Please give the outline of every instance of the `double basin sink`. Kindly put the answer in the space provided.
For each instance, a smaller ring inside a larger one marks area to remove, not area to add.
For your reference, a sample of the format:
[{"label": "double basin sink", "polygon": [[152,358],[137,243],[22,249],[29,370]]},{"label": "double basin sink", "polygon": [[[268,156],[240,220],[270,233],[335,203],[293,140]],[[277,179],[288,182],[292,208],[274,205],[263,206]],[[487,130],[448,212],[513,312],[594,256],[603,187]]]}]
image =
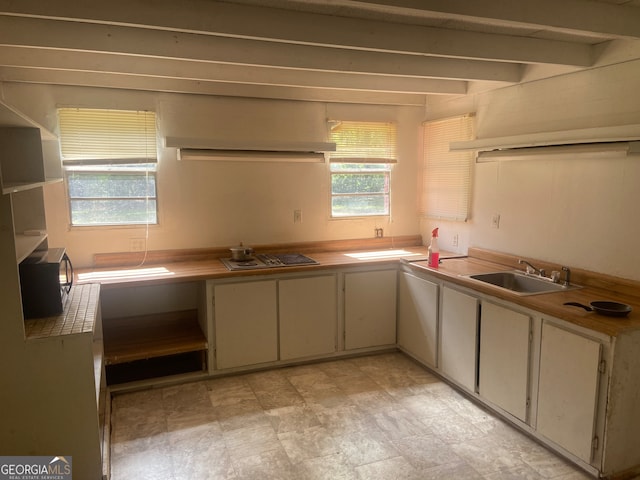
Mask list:
[{"label": "double basin sink", "polygon": [[518,271],[502,271],[488,273],[468,275],[464,275],[464,277],[498,287],[521,296],[541,294],[557,292],[563,292],[580,288],[582,287],[573,284],[566,286],[562,284],[553,282],[549,279],[528,274]]}]

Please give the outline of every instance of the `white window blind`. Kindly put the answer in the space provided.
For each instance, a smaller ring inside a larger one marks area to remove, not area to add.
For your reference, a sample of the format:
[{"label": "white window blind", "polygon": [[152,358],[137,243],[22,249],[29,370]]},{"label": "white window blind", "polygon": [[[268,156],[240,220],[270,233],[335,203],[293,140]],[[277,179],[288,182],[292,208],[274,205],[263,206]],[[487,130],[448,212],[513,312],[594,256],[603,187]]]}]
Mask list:
[{"label": "white window blind", "polygon": [[335,163],[397,163],[397,157],[396,124],[387,122],[369,122],[341,121],[331,123],[330,141],[336,143],[336,151],[330,153],[330,162]]},{"label": "white window blind", "polygon": [[473,136],[474,116],[470,114],[464,116],[423,123],[423,169],[421,210],[423,215],[433,218],[458,221],[467,221],[469,217],[473,160],[473,151],[449,151],[449,143],[453,141],[471,140]]},{"label": "white window blind", "polygon": [[99,163],[103,164],[126,163],[149,163],[157,161],[156,131],[156,116],[154,112],[142,111],[75,108],[62,108],[58,110],[59,116],[61,154],[64,163]]}]

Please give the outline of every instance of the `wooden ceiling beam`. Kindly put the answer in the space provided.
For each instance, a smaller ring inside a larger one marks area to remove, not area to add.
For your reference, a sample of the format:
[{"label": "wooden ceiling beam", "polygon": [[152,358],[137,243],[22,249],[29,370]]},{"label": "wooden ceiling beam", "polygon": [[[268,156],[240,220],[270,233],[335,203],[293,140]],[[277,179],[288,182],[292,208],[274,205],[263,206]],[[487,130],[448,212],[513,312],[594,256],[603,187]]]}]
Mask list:
[{"label": "wooden ceiling beam", "polygon": [[640,38],[640,8],[591,0],[510,0],[506,1],[484,0],[378,0],[357,1],[346,0],[334,0],[335,7],[340,5],[400,13],[421,17],[451,19],[490,25],[534,28],[580,35],[635,39]]},{"label": "wooden ceiling beam", "polygon": [[[509,62],[562,64],[578,66],[589,66],[593,64],[593,48],[589,45],[569,42],[429,27],[357,18],[351,18],[256,6],[242,5],[206,0],[155,0],[152,9],[145,0],[111,0],[107,2],[65,0],[54,2],[43,2],[39,0],[23,0],[19,2],[0,0],[0,14],[71,20],[81,22],[129,26],[143,28],[255,39],[341,48]],[[479,0],[483,5],[490,0]],[[506,5],[510,2],[499,2]]]},{"label": "wooden ceiling beam", "polygon": [[486,62],[414,55],[402,55],[379,52],[350,50],[252,40],[108,25],[100,25],[29,18],[10,18],[0,16],[0,45],[84,52],[109,53],[163,59],[180,59],[194,61],[317,71],[449,79],[519,82],[522,68],[516,64],[497,62]]},{"label": "wooden ceiling beam", "polygon": [[262,85],[254,85],[224,82],[204,82],[196,80],[188,80],[117,74],[85,72],[80,75],[73,71],[54,71],[50,70],[6,67],[0,67],[0,82],[8,82],[42,84],[51,84],[81,87],[90,87],[171,93],[243,97],[340,103],[356,103],[380,105],[425,106],[427,95],[361,91],[357,91]]},{"label": "wooden ceiling beam", "polygon": [[9,67],[45,69],[51,71],[72,71],[82,75],[86,73],[98,73],[143,76],[165,79],[248,84],[282,86],[296,86],[309,88],[420,94],[459,95],[466,93],[467,81],[447,80],[381,75],[364,75],[335,72],[323,72],[201,62],[171,59],[45,49],[0,46],[0,63]]}]

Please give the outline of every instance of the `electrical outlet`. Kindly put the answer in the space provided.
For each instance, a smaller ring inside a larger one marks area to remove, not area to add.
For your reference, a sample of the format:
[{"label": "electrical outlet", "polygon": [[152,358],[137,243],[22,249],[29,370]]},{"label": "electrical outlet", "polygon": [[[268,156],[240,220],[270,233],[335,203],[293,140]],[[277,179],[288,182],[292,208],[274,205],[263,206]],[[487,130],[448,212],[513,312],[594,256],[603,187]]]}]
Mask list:
[{"label": "electrical outlet", "polygon": [[459,243],[459,237],[457,233],[453,235],[452,242],[452,246],[457,247]]},{"label": "electrical outlet", "polygon": [[491,224],[492,228],[499,229],[500,221],[500,214],[498,213],[494,213],[491,220]]},{"label": "electrical outlet", "polygon": [[302,213],[300,209],[296,209],[293,213],[293,219],[294,223],[301,223],[302,221]]},{"label": "electrical outlet", "polygon": [[144,238],[131,238],[130,241],[130,251],[133,252],[138,252],[145,251],[146,247],[146,242]]}]

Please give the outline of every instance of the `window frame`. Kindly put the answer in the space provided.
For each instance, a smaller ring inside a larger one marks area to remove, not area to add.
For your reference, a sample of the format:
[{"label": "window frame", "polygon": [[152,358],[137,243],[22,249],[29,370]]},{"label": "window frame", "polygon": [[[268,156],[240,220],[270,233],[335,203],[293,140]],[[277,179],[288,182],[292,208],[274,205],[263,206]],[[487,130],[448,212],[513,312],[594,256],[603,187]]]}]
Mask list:
[{"label": "window frame", "polygon": [[[60,152],[64,174],[65,192],[67,199],[69,224],[71,228],[96,228],[115,227],[122,228],[159,225],[160,215],[158,195],[157,118],[155,112],[138,110],[125,110],[82,108],[59,108],[58,113],[60,132]],[[114,178],[144,174],[143,191],[139,196],[104,195],[83,197],[72,195],[70,176],[87,176],[96,174],[104,174]],[[134,210],[144,216],[140,221],[132,221],[124,219],[93,223],[85,223],[74,219],[73,202],[82,201],[94,202],[143,200],[145,205],[144,210]],[[149,188],[149,178],[153,179],[153,187]],[[148,208],[152,202],[156,207]]]},{"label": "window frame", "polygon": [[[116,176],[120,177],[144,174],[146,184],[151,176],[153,180],[155,194],[149,195],[147,190],[147,195],[138,197],[112,196],[73,197],[71,193],[70,182],[69,176],[73,175],[114,174],[108,170],[99,168],[101,166],[97,166],[90,169],[78,169],[71,167],[64,167],[67,202],[69,214],[69,223],[72,228],[111,227],[132,227],[149,225],[150,226],[159,224],[159,215],[157,181],[157,169],[148,167],[140,170],[120,171],[115,173]],[[73,202],[82,200],[91,201],[122,201],[141,200],[145,202],[146,216],[145,220],[137,222],[116,222],[94,223],[74,223],[72,214],[73,210]],[[155,202],[154,217],[154,221],[149,220],[150,211],[149,206],[149,202]]]},{"label": "window frame", "polygon": [[[330,218],[337,220],[380,217],[390,217],[391,213],[392,193],[391,185],[393,165],[397,162],[397,124],[392,122],[329,121],[330,140],[336,143],[336,151],[329,154],[329,206]],[[334,193],[334,178],[338,175],[369,176],[383,176],[384,192],[360,192]],[[339,198],[354,197],[382,197],[386,212],[363,213],[336,215],[334,211],[334,200]],[[368,136],[378,134],[380,141],[373,146],[365,140]],[[335,131],[339,128],[344,128],[346,135],[342,136]],[[346,166],[346,170],[334,169],[334,165]],[[366,167],[374,167],[368,171]]]},{"label": "window frame", "polygon": [[[366,218],[377,217],[389,217],[391,213],[391,176],[392,168],[391,164],[385,164],[375,163],[382,168],[379,170],[366,171],[353,169],[344,171],[340,170],[335,171],[330,169],[330,215],[332,219]],[[381,192],[369,192],[333,193],[333,178],[338,175],[359,176],[383,176],[384,179],[385,191]],[[377,212],[369,214],[363,213],[359,214],[337,215],[334,212],[334,199],[348,197],[382,197],[385,205],[386,213]],[[375,164],[364,163],[354,164],[335,162],[330,165],[355,165],[366,166]]]}]

